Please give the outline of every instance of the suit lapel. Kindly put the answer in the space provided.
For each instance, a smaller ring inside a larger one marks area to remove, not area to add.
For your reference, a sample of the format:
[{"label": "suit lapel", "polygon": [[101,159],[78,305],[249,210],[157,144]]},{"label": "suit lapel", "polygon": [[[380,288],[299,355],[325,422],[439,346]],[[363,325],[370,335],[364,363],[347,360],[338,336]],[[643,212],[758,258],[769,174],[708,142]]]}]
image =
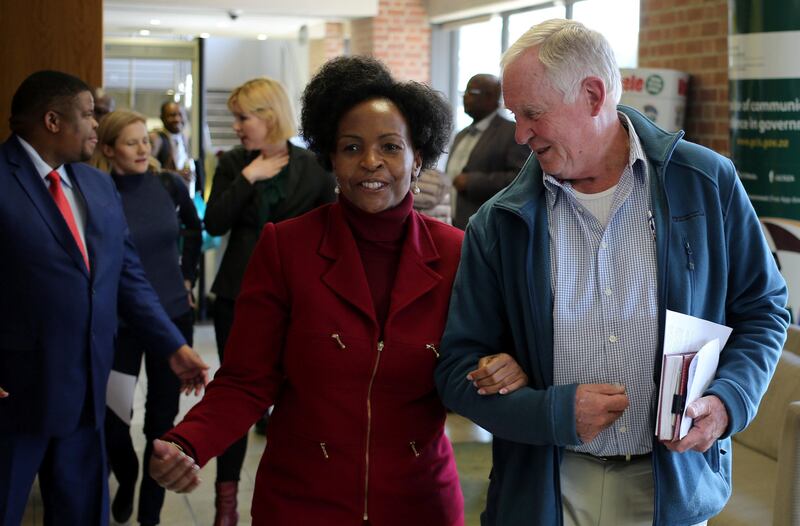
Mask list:
[{"label": "suit lapel", "polygon": [[288,171],[286,185],[286,197],[278,203],[271,215],[274,217],[283,217],[285,210],[289,204],[294,202],[293,197],[296,192],[302,176],[302,171],[298,165],[300,161],[296,160],[297,151],[295,146],[290,143],[288,145],[289,156]]},{"label": "suit lapel", "polygon": [[[82,200],[84,204],[85,216],[85,225],[84,236],[88,258],[92,269],[96,268],[97,256],[101,253],[97,249],[100,237],[100,233],[97,228],[100,223],[95,216],[99,213],[99,209],[103,207],[101,203],[92,203],[96,206],[89,206],[90,196],[86,194],[91,192],[91,185],[86,179],[87,174],[78,164],[67,165],[67,170],[71,178],[74,190]],[[86,265],[82,265],[84,269]]]},{"label": "suit lapel", "polygon": [[402,250],[397,272],[393,286],[391,304],[387,324],[396,313],[405,308],[438,285],[444,278],[428,266],[430,262],[438,260],[440,257],[425,222],[416,212],[412,211],[408,223],[408,228]]},{"label": "suit lapel", "polygon": [[88,272],[81,253],[66,222],[45,185],[36,171],[30,159],[16,138],[12,137],[7,143],[8,160],[14,176],[27,194],[35,208],[53,234],[56,241],[70,256],[78,267],[88,276]]},{"label": "suit lapel", "polygon": [[488,151],[492,149],[492,144],[497,136],[494,130],[498,127],[499,123],[498,119],[503,118],[496,114],[487,127],[481,135],[470,153],[470,156],[464,169],[466,171],[470,171],[470,165],[473,159],[483,159],[494,156],[488,154]]},{"label": "suit lapel", "polygon": [[327,259],[332,260],[332,266],[322,275],[322,281],[335,293],[345,301],[359,310],[370,319],[377,323],[372,300],[361,258],[355,241],[338,204],[330,208],[328,219],[328,227],[319,249],[319,254]]},{"label": "suit lapel", "polygon": [[457,133],[454,139],[450,149],[448,155],[447,165],[451,162],[453,152],[455,152],[458,145],[463,138],[466,133],[467,128],[466,128]]}]

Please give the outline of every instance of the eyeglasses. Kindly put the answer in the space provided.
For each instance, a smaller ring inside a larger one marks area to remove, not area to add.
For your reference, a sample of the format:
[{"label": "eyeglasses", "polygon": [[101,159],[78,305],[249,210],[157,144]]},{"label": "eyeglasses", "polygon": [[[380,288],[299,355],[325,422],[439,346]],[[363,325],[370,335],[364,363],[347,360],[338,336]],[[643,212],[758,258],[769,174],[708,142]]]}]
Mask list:
[{"label": "eyeglasses", "polygon": [[476,88],[471,88],[473,89],[469,89],[462,92],[462,96],[467,94],[474,95],[481,95],[483,92],[483,90]]}]

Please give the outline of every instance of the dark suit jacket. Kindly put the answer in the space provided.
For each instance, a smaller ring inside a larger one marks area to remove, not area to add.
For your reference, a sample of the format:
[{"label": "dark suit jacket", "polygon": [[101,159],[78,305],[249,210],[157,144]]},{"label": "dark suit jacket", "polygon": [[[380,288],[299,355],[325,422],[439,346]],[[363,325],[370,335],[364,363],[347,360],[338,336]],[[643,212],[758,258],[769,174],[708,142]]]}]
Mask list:
[{"label": "dark suit jacket", "polygon": [[[247,263],[259,238],[263,225],[259,217],[258,193],[255,185],[251,184],[240,173],[260,153],[237,147],[221,156],[215,173],[204,219],[205,228],[210,234],[219,236],[230,232],[228,244],[211,290],[220,297],[234,301],[238,294]],[[270,215],[269,221],[274,223],[303,214],[321,205],[335,200],[335,181],[332,175],[323,169],[311,151],[289,144],[289,172],[285,199],[278,203]]]},{"label": "dark suit jacket", "polygon": [[[516,144],[514,138],[515,124],[497,114],[491,121],[472,151],[463,171],[468,174],[466,189],[457,193],[455,216],[452,223],[458,228],[465,229],[469,219],[485,201],[504,188],[514,179],[531,153],[528,146]],[[467,133],[468,127],[456,134],[451,150],[452,153]]]},{"label": "dark suit jacket", "polygon": [[0,147],[0,333],[0,384],[11,396],[0,401],[0,433],[19,432],[60,436],[70,434],[80,423],[103,424],[106,385],[113,358],[118,310],[154,349],[168,355],[186,342],[169,320],[146,278],[135,249],[131,242],[119,197],[109,176],[82,163],[65,166],[73,186],[86,204],[87,215],[85,237],[91,269],[89,273],[64,219],[33,164],[14,135]]},{"label": "dark suit jacket", "polygon": [[[179,171],[184,167],[176,167],[174,162],[172,148],[173,150],[169,132],[163,129],[157,129],[154,133],[158,135],[160,139],[159,148],[157,151],[153,151],[152,154],[159,162],[164,170]],[[191,157],[191,151],[186,137],[182,134],[180,134],[181,139],[184,143],[185,148],[188,156]]]}]

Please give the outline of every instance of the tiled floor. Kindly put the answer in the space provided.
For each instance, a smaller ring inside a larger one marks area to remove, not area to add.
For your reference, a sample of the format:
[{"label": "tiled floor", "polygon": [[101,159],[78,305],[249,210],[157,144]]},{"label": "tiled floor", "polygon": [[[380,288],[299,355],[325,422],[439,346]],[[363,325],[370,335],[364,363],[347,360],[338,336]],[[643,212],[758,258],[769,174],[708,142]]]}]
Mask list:
[{"label": "tiled floor", "polygon": [[[491,453],[489,443],[492,437],[485,431],[459,416],[450,413],[447,423],[447,433],[454,445],[465,501],[468,526],[479,525],[479,514],[484,507]],[[201,478],[205,481],[190,495],[183,495],[167,492],[161,516],[162,524],[166,526],[204,526],[212,524],[214,512],[214,483],[216,465],[213,460],[201,472]],[[239,502],[240,524],[250,524],[249,515],[256,469],[265,445],[265,438],[251,431],[239,488]],[[198,325],[195,330],[195,347],[214,372],[219,365],[214,341],[213,328],[209,325]],[[144,437],[142,433],[144,400],[146,378],[141,377],[138,385],[134,405],[134,415],[132,423],[134,445],[140,458],[144,447]],[[41,526],[43,522],[41,498],[38,491],[38,485],[34,485],[22,526]],[[178,421],[199,398],[192,396],[186,396],[181,398],[181,410]],[[112,498],[116,489],[116,481],[111,476],[110,489]]]}]

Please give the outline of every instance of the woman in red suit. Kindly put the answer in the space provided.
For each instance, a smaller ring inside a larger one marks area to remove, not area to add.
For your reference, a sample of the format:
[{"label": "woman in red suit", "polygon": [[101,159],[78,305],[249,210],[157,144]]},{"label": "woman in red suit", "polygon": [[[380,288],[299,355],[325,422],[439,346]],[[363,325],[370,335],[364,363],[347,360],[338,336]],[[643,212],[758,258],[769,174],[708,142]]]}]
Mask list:
[{"label": "woman in red suit", "polygon": [[[463,502],[451,446],[444,433],[445,411],[434,388],[433,375],[462,243],[461,231],[412,210],[414,188],[421,169],[433,165],[447,143],[451,119],[447,102],[428,87],[415,83],[397,83],[379,61],[363,57],[341,57],[326,64],[308,85],[303,96],[302,128],[310,148],[336,176],[339,200],[292,220],[265,226],[245,275],[223,364],[201,402],[156,447],[150,469],[154,478],[170,489],[189,492],[199,483],[196,468],[224,450],[274,403],[265,452],[259,467],[252,506],[253,524],[260,525],[447,526],[463,524]],[[519,388],[528,380],[508,355],[500,355],[488,372],[479,368],[474,377],[493,376],[486,393]]]}]

